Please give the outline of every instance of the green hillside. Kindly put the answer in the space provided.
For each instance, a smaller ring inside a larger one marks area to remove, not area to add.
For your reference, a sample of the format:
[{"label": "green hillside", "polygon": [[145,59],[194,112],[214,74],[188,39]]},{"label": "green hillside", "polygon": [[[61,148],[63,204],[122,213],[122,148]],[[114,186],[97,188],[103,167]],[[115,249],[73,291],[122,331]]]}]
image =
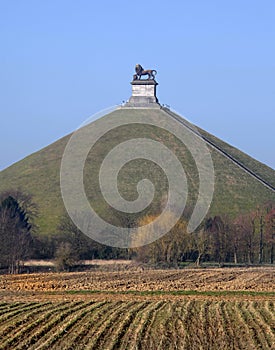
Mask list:
[{"label": "green hillside", "polygon": [[[63,153],[70,136],[70,134],[52,144],[29,156],[0,172],[0,192],[11,189],[19,189],[25,192],[31,193],[39,208],[39,215],[37,222],[40,234],[50,234],[56,232],[60,217],[65,213],[60,190],[60,166]],[[136,124],[134,127],[124,126],[119,127],[106,134],[93,148],[89,153],[84,170],[84,183],[87,196],[100,215],[109,220],[111,215],[116,215],[105,202],[101,194],[98,181],[98,172],[102,161],[108,152],[119,143],[135,137],[141,137],[153,139],[162,142],[175,153],[182,163],[187,176],[189,193],[187,203],[189,208],[193,207],[197,199],[199,178],[195,163],[189,151],[177,138],[165,131],[152,126],[144,126]],[[233,216],[241,212],[247,211],[270,200],[275,201],[275,195],[273,191],[267,188],[215,150],[210,148],[215,170],[215,191],[209,215],[226,214]],[[129,200],[133,200],[137,197],[136,186],[137,182],[145,177],[151,179],[157,189],[153,204],[149,209],[158,210],[158,204],[167,188],[167,180],[159,167],[153,163],[145,160],[132,161],[130,166],[123,167],[120,173],[118,187],[124,197]],[[275,171],[199,128],[200,133],[259,175],[266,181],[275,186]],[[166,113],[162,110],[155,109],[136,109],[131,111],[131,115],[140,115],[149,116],[158,120],[159,113]],[[130,113],[128,109],[120,109],[109,114],[108,118]],[[89,134],[90,123],[87,127],[87,138]]]}]

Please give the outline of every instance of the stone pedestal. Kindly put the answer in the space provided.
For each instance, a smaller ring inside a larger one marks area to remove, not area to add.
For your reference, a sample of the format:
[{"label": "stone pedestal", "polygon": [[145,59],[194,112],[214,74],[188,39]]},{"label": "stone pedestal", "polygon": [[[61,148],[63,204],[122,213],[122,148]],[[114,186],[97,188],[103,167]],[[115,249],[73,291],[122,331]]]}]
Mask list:
[{"label": "stone pedestal", "polygon": [[154,80],[145,80],[139,79],[141,80],[134,80],[131,82],[132,88],[132,95],[129,100],[125,105],[124,107],[131,107],[138,108],[136,107],[147,108],[160,108],[157,97],[156,96],[156,86],[159,84]]}]

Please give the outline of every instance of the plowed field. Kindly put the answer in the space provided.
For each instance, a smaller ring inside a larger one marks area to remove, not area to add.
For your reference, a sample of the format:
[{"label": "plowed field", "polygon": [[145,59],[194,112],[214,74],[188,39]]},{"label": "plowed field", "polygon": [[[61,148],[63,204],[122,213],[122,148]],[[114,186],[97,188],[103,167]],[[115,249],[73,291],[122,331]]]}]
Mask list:
[{"label": "plowed field", "polygon": [[0,276],[0,349],[26,349],[30,350],[45,349],[125,349],[184,349],[188,350],[209,349],[275,349],[275,288],[274,269],[233,269],[148,271],[57,273],[10,276]]}]

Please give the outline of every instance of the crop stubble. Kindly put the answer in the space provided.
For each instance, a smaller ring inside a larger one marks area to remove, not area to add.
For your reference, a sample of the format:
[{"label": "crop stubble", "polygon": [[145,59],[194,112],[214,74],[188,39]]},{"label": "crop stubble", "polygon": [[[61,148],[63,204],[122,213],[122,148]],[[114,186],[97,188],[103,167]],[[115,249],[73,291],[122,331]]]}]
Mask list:
[{"label": "crop stubble", "polygon": [[[31,350],[44,349],[60,349],[64,350],[77,349],[189,349],[275,349],[275,301],[273,269],[213,269],[186,271],[177,270],[163,271],[151,270],[147,271],[95,272],[7,276],[0,276],[0,350],[25,349]],[[202,293],[192,295],[191,290]],[[217,292],[212,295],[206,292]],[[185,290],[185,295],[179,293]]]}]

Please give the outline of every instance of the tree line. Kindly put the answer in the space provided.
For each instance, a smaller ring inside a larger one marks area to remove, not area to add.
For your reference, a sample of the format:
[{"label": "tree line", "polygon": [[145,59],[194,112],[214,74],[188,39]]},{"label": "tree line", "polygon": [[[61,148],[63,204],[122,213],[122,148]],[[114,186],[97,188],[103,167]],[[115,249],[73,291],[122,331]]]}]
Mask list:
[{"label": "tree line", "polygon": [[35,224],[35,220],[39,213],[39,208],[34,202],[32,196],[17,190],[10,190],[0,194],[0,271],[10,273],[18,273],[24,271],[24,261],[31,259],[54,259],[57,270],[69,270],[74,268],[82,260],[91,259],[123,259],[129,256],[125,250],[102,245],[89,238],[80,231],[73,223],[66,214],[60,219],[60,223],[56,231],[49,235],[43,235]]},{"label": "tree line", "polygon": [[[156,264],[163,263],[169,266],[177,266],[181,263],[188,262],[194,262],[198,267],[204,262],[210,262],[217,263],[221,266],[227,263],[238,265],[239,264],[247,264],[247,265],[268,263],[273,265],[275,256],[275,204],[270,202],[248,213],[240,214],[236,218],[232,219],[226,216],[207,217],[197,231],[190,233],[187,232],[187,222],[183,219],[179,221],[170,232],[158,240],[151,244],[134,250],[137,259],[141,261]],[[145,236],[142,226],[140,229],[140,244]],[[146,217],[141,222],[143,225],[155,218]]]},{"label": "tree line", "polygon": [[[82,260],[101,259],[133,259],[146,264],[165,267],[178,267],[185,264],[194,264],[199,266],[206,262],[217,263],[221,266],[225,264],[245,264],[249,265],[266,263],[273,264],[275,257],[275,202],[270,202],[247,213],[242,213],[233,219],[226,216],[207,217],[196,232],[187,233],[187,219],[183,218],[166,234],[149,245],[143,245],[147,236],[155,234],[146,229],[146,225],[156,218],[157,214],[145,215],[134,222],[121,215],[121,226],[137,226],[134,244],[138,248],[123,249],[106,246],[96,242],[86,236],[75,226],[67,215],[62,217],[56,232],[51,235],[45,236],[39,232],[34,223],[39,211],[33,200],[32,196],[18,191],[8,191],[0,194],[0,268],[9,273],[18,273],[22,268],[22,262],[27,259],[55,259],[57,270],[71,270]],[[173,213],[167,213],[162,225],[169,225],[169,221],[173,219]]]}]

